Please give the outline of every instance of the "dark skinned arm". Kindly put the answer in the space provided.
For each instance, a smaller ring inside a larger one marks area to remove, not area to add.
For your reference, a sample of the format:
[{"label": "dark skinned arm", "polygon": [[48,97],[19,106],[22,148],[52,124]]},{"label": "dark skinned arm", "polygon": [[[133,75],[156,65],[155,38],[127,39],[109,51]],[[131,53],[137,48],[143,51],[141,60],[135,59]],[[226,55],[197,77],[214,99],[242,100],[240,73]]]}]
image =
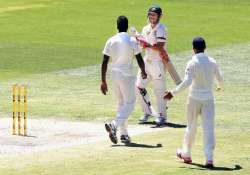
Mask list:
[{"label": "dark skinned arm", "polygon": [[104,94],[105,96],[108,91],[108,87],[106,81],[106,77],[107,67],[110,57],[106,55],[103,55],[103,60],[101,68],[101,85],[100,89],[103,94]]},{"label": "dark skinned arm", "polygon": [[135,56],[137,60],[138,66],[140,67],[141,71],[141,75],[143,79],[146,79],[147,77],[147,75],[145,71],[145,66],[144,62],[140,53],[136,55]]}]

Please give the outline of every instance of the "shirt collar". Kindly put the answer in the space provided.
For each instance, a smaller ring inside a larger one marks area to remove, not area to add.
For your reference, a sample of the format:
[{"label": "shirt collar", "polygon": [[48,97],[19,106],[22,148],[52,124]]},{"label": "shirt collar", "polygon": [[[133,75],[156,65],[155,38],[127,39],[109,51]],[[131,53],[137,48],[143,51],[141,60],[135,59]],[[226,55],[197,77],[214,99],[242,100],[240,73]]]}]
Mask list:
[{"label": "shirt collar", "polygon": [[118,32],[119,35],[127,35],[127,32]]},{"label": "shirt collar", "polygon": [[159,22],[154,26],[156,27],[152,28],[151,23],[149,23],[150,29],[153,30],[157,29],[160,24]]},{"label": "shirt collar", "polygon": [[194,55],[198,57],[200,56],[204,56],[206,54],[204,52],[201,52],[196,54]]}]

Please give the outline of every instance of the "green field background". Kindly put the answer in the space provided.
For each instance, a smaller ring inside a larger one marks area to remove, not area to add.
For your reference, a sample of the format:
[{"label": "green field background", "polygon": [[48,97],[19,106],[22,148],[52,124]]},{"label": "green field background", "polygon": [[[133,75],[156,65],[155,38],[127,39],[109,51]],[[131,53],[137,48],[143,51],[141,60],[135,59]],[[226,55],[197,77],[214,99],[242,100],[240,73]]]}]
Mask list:
[{"label": "green field background", "polygon": [[193,0],[149,1],[139,0],[135,1],[131,0],[118,1],[112,0],[95,1],[87,0],[7,0],[1,0],[0,3],[0,36],[1,50],[0,55],[1,59],[0,76],[1,80],[26,74],[41,73],[50,71],[96,64],[101,63],[101,52],[105,42],[112,35],[116,33],[116,18],[120,15],[126,15],[129,19],[129,24],[140,30],[147,21],[146,17],[148,7],[153,3],[157,3],[161,5],[163,9],[163,14],[162,23],[168,26],[169,40],[168,49],[170,53],[173,53],[185,50],[190,50],[192,38],[196,36],[202,36],[207,39],[208,47],[216,47],[231,44],[246,42],[250,41],[250,32],[247,30],[250,26],[249,13],[250,15],[249,1],[245,0],[237,1],[236,0],[218,1],[214,0],[210,1],[206,0],[198,1]]},{"label": "green field background", "polygon": [[[170,128],[166,130],[134,137],[135,142],[151,145],[162,143],[163,147],[153,149],[133,147],[110,147],[109,141],[60,150],[48,151],[29,155],[8,157],[0,156],[0,175],[25,174],[30,175],[41,174],[95,174],[106,175],[117,174],[160,175],[171,174],[175,175],[190,174],[250,174],[250,138],[250,109],[250,75],[249,71],[250,59],[250,0],[160,0],[156,1],[142,0],[98,0],[94,1],[88,0],[0,0],[0,117],[12,117],[11,85],[17,83],[28,84],[28,100],[29,118],[56,118],[66,120],[85,120],[99,122],[110,120],[115,116],[116,108],[116,101],[111,89],[111,82],[108,78],[109,92],[107,96],[103,96],[99,91],[100,77],[100,66],[102,59],[102,49],[107,39],[116,33],[116,18],[120,15],[126,15],[129,19],[129,26],[135,26],[139,31],[147,22],[146,16],[148,7],[154,3],[159,4],[163,10],[162,23],[167,26],[169,37],[168,50],[178,71],[182,76],[186,63],[192,55],[191,40],[196,36],[202,36],[206,39],[208,48],[207,52],[216,59],[223,72],[225,80],[225,90],[221,92],[215,92],[216,100],[216,133],[218,142],[215,153],[216,157],[216,165],[221,168],[214,171],[206,170],[198,166],[181,164],[175,157],[175,149],[181,145],[184,129]],[[168,115],[170,123],[185,124],[185,107],[186,91],[174,99],[169,105]],[[199,130],[193,156],[196,162],[203,163],[204,159],[202,151],[202,135]],[[142,113],[137,105],[135,110],[128,122],[135,124]],[[167,81],[168,90],[175,86],[172,81],[168,76]],[[73,74],[74,71],[83,72],[79,75]],[[239,165],[241,169],[234,169],[235,165]],[[152,93],[151,85],[148,92]]]},{"label": "green field background", "polygon": [[[102,49],[107,39],[116,33],[116,17],[122,14],[128,16],[130,26],[135,26],[139,31],[147,22],[146,16],[148,7],[154,3],[160,4],[163,9],[162,21],[168,28],[169,39],[168,49],[170,54],[181,53],[186,50],[191,52],[191,42],[194,36],[203,36],[207,42],[208,48],[216,48],[250,42],[250,20],[249,16],[250,12],[249,1],[237,1],[233,0],[221,1],[197,1],[193,0],[183,1],[178,0],[164,1],[117,1],[109,0],[98,1],[76,0],[10,0],[6,1],[0,0],[0,56],[1,60],[0,69],[0,79],[2,83],[0,94],[2,98],[1,111],[8,114],[11,112],[10,88],[13,83],[24,83],[29,85],[30,116],[35,117],[60,117],[85,120],[102,119],[109,119],[114,116],[115,108],[114,100],[110,102],[109,108],[104,104],[108,98],[115,98],[113,96],[105,98],[99,93],[99,85],[100,79],[99,72],[90,76],[58,76],[54,71],[77,68],[92,65],[100,64],[102,60]],[[182,75],[186,63],[190,56],[186,54],[178,60],[172,60]],[[170,115],[180,116],[179,112],[183,111],[185,93],[177,101],[178,107],[173,106],[174,112]],[[236,57],[230,57],[231,63],[239,63]],[[172,81],[168,79],[168,89],[173,87]],[[137,116],[141,114],[137,109],[133,115]],[[226,78],[230,78],[229,74],[225,74]],[[224,64],[228,69],[231,65]],[[97,65],[96,69],[100,69]]]}]

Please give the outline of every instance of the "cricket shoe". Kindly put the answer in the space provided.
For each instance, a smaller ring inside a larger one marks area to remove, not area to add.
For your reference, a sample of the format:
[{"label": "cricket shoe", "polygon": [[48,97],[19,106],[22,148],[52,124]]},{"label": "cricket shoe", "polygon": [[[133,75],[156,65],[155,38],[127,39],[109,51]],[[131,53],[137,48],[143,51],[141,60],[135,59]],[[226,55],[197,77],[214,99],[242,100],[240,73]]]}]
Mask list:
[{"label": "cricket shoe", "polygon": [[115,144],[117,144],[118,141],[116,133],[117,133],[117,127],[113,125],[115,124],[109,123],[111,124],[109,124],[106,123],[105,125],[106,131],[109,133],[109,137],[111,141]]},{"label": "cricket shoe", "polygon": [[162,117],[157,117],[155,120],[155,122],[157,126],[161,126],[165,124],[166,124],[166,118],[161,116]]},{"label": "cricket shoe", "polygon": [[183,155],[183,153],[181,149],[177,149],[177,150],[176,154],[178,158],[182,159],[184,162],[185,163],[189,164],[193,162],[192,161],[191,157]]},{"label": "cricket shoe", "polygon": [[127,135],[121,135],[120,138],[121,142],[125,144],[127,144],[131,143],[131,140],[129,136]]},{"label": "cricket shoe", "polygon": [[208,162],[207,160],[204,167],[209,169],[214,168],[214,165],[212,160],[208,160]]},{"label": "cricket shoe", "polygon": [[143,124],[147,122],[148,122],[149,119],[153,117],[152,115],[148,114],[144,114],[138,121],[139,124]]}]

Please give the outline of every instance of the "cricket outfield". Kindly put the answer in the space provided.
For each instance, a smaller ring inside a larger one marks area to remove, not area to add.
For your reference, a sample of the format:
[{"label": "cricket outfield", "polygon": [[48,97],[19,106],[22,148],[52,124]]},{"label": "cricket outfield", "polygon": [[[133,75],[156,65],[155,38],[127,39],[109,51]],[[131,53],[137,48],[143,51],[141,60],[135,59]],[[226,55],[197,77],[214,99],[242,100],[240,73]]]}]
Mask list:
[{"label": "cricket outfield", "polygon": [[[88,122],[100,133],[102,123],[113,118],[115,111],[115,98],[110,89],[108,96],[104,96],[99,93],[101,53],[104,44],[107,38],[115,33],[115,21],[117,16],[121,14],[128,16],[131,25],[139,29],[146,23],[146,10],[154,2],[150,1],[117,1],[59,0],[0,0],[0,81],[0,110],[1,118],[0,128],[1,150],[9,144],[10,152],[15,140],[7,136],[12,130],[2,121],[11,121],[11,86],[15,83],[28,83],[28,122],[33,121],[33,127],[37,120],[56,121],[57,125],[52,123],[51,130],[45,130],[45,136],[40,133],[41,138],[46,138],[46,132],[54,132],[55,137],[36,143],[40,145],[48,141],[52,144],[58,140],[67,142],[68,138],[79,143],[64,147],[54,147],[33,152],[13,154],[0,154],[0,175],[19,174],[99,174],[103,175],[118,174],[209,174],[250,174],[250,112],[249,108],[250,102],[250,75],[249,71],[250,59],[250,18],[250,3],[246,0],[198,1],[194,0],[178,1],[153,1],[161,6],[165,12],[162,21],[168,25],[170,55],[182,77],[186,62],[191,58],[191,41],[194,36],[199,35],[204,37],[208,44],[208,53],[216,59],[223,72],[225,80],[225,89],[221,92],[215,92],[216,100],[216,135],[215,164],[217,168],[209,170],[203,168],[204,158],[202,150],[202,133],[199,127],[193,154],[194,165],[187,165],[180,162],[175,155],[175,151],[181,144],[184,128],[168,127],[151,131],[150,125],[141,126],[150,130],[133,135],[132,139],[136,144],[129,147],[111,145],[106,133],[97,134],[99,139],[88,142],[87,134],[81,128],[89,128],[82,124]],[[185,126],[185,103],[186,93],[182,93],[169,104],[169,122]],[[141,113],[137,105],[129,121],[133,128],[140,128],[136,122]],[[168,77],[168,88],[174,87],[172,80]],[[74,130],[74,135],[66,134],[75,127],[80,129]],[[38,131],[30,129],[28,133],[37,135]],[[32,142],[25,138],[29,144],[28,146],[32,146]],[[61,124],[62,128],[54,130]],[[64,128],[67,124],[70,129]],[[156,146],[159,142],[162,146]]]}]

